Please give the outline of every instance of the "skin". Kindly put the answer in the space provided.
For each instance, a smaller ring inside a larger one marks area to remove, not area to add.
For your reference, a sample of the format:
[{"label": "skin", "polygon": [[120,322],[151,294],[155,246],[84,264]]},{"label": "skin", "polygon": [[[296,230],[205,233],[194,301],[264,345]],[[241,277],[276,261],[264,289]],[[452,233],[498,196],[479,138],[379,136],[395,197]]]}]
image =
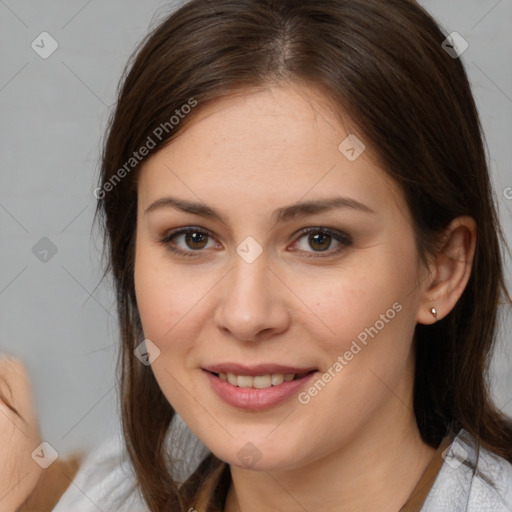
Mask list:
[{"label": "skin", "polygon": [[18,359],[0,356],[0,385],[1,389],[0,400],[0,473],[0,510],[7,512],[13,512],[18,510],[20,506],[34,489],[43,471],[40,466],[35,463],[31,456],[32,451],[41,443],[35,406],[33,402],[32,392],[29,377],[25,367]]},{"label": "skin", "polygon": [[23,363],[15,358],[0,355],[0,511],[5,512],[42,512],[52,510],[59,499],[68,487],[78,470],[84,455],[76,453],[64,460],[58,458],[47,468],[43,469],[32,457],[32,453],[41,443],[40,430],[29,375]]},{"label": "skin", "polygon": [[[261,511],[399,511],[435,452],[421,440],[412,409],[414,373],[413,333],[416,323],[434,323],[430,308],[435,305],[440,320],[454,307],[469,279],[476,234],[475,222],[469,217],[459,217],[448,227],[443,250],[431,258],[430,272],[418,263],[411,220],[401,192],[380,167],[368,140],[365,151],[354,161],[349,161],[337,148],[349,133],[350,120],[341,123],[321,93],[303,86],[282,85],[225,98],[202,108],[183,132],[144,163],[140,176],[136,244],[135,279],[137,302],[145,334],[161,351],[151,367],[165,396],[194,433],[218,456],[230,465],[232,481],[225,510]],[[226,404],[213,391],[201,368],[210,364],[231,361],[249,365],[266,362],[318,368],[320,376],[344,353],[363,330],[373,325],[396,302],[403,307],[306,406],[294,397],[275,407],[259,412],[241,410]],[[337,195],[361,201],[377,213],[369,214],[350,208],[340,208],[276,223],[273,210],[297,202]],[[222,214],[224,222],[165,207],[145,213],[153,202],[167,195],[205,203]],[[298,230],[321,226],[349,234],[353,244],[343,246],[333,238],[326,252]],[[187,226],[204,228],[212,236],[189,246],[182,234],[166,245],[160,242],[172,230]],[[256,239],[264,252],[250,264],[236,253],[236,248],[248,235]],[[244,467],[237,454],[249,442],[256,446],[262,458],[251,468]],[[172,244],[194,256],[179,256],[168,250]]]}]

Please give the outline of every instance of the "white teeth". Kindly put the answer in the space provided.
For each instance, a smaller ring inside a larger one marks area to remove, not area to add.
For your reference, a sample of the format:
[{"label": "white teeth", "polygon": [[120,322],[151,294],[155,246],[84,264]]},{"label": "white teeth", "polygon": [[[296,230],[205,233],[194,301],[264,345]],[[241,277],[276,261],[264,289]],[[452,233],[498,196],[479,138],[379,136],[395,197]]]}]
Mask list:
[{"label": "white teeth", "polygon": [[279,385],[283,383],[284,381],[284,375],[282,374],[272,374],[272,378],[271,381],[272,385]]},{"label": "white teeth", "polygon": [[229,382],[231,385],[244,388],[249,388],[264,389],[279,385],[286,381],[291,381],[295,379],[296,374],[268,374],[256,376],[251,376],[237,375],[230,373],[219,373],[218,375],[221,380]]},{"label": "white teeth", "polygon": [[268,388],[272,386],[272,376],[270,375],[264,375],[260,376],[256,376],[252,378],[253,381],[252,386],[255,388],[259,389],[263,389]]},{"label": "white teeth", "polygon": [[237,383],[238,387],[241,387],[248,388],[253,386],[253,377],[249,376],[240,376],[240,374],[237,378]]}]

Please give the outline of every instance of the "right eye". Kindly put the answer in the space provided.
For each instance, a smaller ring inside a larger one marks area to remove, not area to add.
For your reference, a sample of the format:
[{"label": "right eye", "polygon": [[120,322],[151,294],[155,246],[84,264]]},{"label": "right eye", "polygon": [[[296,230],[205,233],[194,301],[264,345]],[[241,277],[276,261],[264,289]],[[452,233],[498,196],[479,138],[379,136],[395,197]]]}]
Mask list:
[{"label": "right eye", "polygon": [[[186,256],[195,256],[204,249],[207,248],[207,244],[212,235],[207,230],[198,227],[190,226],[191,227],[180,228],[169,233],[159,241],[168,249],[175,254]],[[176,241],[181,239],[185,245],[180,248],[177,246]]]}]

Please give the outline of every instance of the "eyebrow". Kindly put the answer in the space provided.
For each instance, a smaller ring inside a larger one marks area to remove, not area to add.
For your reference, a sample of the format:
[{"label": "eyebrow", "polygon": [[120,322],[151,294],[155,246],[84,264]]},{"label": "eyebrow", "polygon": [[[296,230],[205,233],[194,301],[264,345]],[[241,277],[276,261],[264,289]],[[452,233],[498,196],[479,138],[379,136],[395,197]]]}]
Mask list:
[{"label": "eyebrow", "polygon": [[[297,217],[302,217],[319,213],[337,208],[351,208],[369,214],[376,214],[376,212],[368,206],[352,198],[340,197],[330,197],[332,198],[319,199],[296,203],[288,206],[276,209],[272,214],[272,218],[277,218],[276,222],[284,222]],[[164,207],[180,210],[184,212],[218,220],[223,223],[227,224],[221,213],[201,202],[196,202],[185,200],[170,196],[166,196],[159,199],[152,203],[145,211],[146,214]]]}]

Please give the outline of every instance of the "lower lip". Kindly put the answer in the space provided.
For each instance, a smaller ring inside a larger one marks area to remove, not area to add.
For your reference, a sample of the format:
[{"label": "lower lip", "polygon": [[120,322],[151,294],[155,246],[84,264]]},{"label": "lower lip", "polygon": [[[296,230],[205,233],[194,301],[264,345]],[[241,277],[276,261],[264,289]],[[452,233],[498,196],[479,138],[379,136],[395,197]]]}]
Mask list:
[{"label": "lower lip", "polygon": [[317,372],[312,372],[299,379],[291,381],[286,381],[279,385],[263,389],[237,387],[232,385],[213,374],[203,369],[213,389],[222,400],[234,407],[246,410],[261,410],[273,407],[284,402],[297,393],[307,383],[312,379]]}]

